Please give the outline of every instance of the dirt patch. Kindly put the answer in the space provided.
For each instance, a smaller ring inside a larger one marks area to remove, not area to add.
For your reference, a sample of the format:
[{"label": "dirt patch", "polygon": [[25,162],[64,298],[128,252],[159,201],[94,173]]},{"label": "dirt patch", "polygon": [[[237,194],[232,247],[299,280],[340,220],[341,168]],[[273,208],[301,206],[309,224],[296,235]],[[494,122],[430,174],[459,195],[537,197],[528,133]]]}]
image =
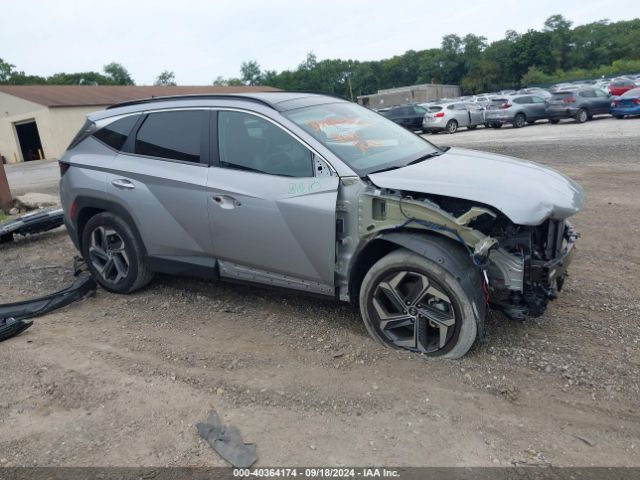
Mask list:
[{"label": "dirt patch", "polygon": [[[369,338],[355,310],[349,305],[255,288],[160,276],[148,288],[130,296],[115,296],[99,290],[96,297],[40,318],[26,333],[0,345],[3,387],[0,391],[0,448],[2,465],[223,465],[223,461],[199,437],[194,426],[214,408],[224,424],[238,425],[246,441],[258,444],[258,465],[508,465],[512,464],[595,465],[640,466],[640,349],[640,256],[638,242],[640,207],[637,190],[640,179],[638,121],[601,120],[577,126],[561,125],[568,134],[546,139],[548,125],[427,137],[439,143],[489,150],[542,162],[573,176],[586,188],[588,205],[573,221],[582,236],[565,290],[542,317],[517,324],[494,312],[488,320],[488,338],[461,361],[442,361],[384,349]],[[0,247],[0,301],[15,301],[61,288],[71,282],[71,261],[75,251],[62,229]],[[623,132],[614,138],[595,135],[610,122]]]}]

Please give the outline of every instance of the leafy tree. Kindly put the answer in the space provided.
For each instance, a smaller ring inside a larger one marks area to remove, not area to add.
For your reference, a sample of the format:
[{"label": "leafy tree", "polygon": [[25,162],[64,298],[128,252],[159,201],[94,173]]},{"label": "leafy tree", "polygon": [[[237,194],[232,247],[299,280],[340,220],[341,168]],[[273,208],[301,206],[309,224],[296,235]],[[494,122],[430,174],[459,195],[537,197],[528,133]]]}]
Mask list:
[{"label": "leafy tree", "polygon": [[240,68],[242,81],[247,85],[260,85],[262,82],[262,75],[259,64],[255,61],[251,60],[242,63]]},{"label": "leafy tree", "polygon": [[165,70],[159,74],[154,83],[154,85],[161,86],[176,86],[175,75],[173,71],[169,71]]},{"label": "leafy tree", "polygon": [[121,64],[114,62],[104,65],[103,69],[104,73],[111,78],[114,84],[119,85],[135,85],[135,83],[127,70]]},{"label": "leafy tree", "polygon": [[0,58],[0,84],[4,84],[8,83],[15,71],[15,66],[7,62]]}]

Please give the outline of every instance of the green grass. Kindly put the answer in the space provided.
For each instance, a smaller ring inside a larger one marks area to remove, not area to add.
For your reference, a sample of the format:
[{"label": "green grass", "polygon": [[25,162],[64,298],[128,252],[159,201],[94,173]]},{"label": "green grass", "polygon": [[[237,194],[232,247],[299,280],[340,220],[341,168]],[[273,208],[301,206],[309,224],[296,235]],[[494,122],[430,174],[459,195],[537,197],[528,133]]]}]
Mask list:
[{"label": "green grass", "polygon": [[5,214],[4,211],[3,212],[0,208],[0,222],[6,221],[5,220],[10,218],[10,216]]}]

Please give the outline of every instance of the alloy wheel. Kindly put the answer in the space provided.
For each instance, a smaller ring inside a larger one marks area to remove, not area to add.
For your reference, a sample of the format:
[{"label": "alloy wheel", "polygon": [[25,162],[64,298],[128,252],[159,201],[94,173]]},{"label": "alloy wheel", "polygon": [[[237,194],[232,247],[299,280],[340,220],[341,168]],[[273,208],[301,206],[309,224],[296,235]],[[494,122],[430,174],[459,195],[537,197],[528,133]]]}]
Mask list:
[{"label": "alloy wheel", "polygon": [[97,272],[103,279],[112,284],[117,284],[125,279],[129,272],[129,259],[125,249],[125,244],[122,238],[113,228],[99,226],[91,232],[89,252],[89,260]]},{"label": "alloy wheel", "polygon": [[397,347],[425,353],[432,353],[445,347],[454,335],[456,320],[455,310],[450,297],[442,287],[422,273],[407,271],[396,271],[379,282],[374,291],[372,302],[373,311],[377,317],[379,331],[389,342]]}]

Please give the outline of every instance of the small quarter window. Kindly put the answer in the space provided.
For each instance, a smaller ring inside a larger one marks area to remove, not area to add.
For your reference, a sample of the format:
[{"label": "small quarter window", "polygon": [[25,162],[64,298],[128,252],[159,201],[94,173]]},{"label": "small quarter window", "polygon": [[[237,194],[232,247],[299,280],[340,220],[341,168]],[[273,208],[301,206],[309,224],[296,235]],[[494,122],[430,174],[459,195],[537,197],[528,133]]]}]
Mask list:
[{"label": "small quarter window", "polygon": [[93,136],[107,145],[116,150],[121,150],[127,138],[138,119],[138,115],[131,115],[115,121],[107,125],[94,133]]}]

